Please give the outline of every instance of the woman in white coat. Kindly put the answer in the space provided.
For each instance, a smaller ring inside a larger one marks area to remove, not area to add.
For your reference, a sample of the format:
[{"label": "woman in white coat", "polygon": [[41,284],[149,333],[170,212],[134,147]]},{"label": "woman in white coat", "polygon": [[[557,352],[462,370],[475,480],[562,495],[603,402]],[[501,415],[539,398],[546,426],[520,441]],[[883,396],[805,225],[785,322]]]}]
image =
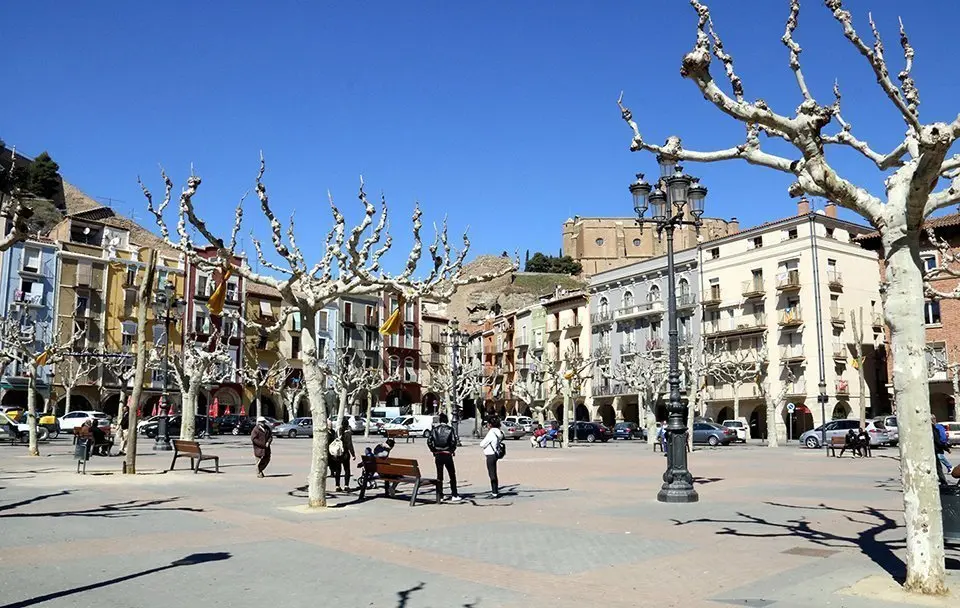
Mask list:
[{"label": "woman in white coat", "polygon": [[486,461],[486,465],[491,485],[491,498],[500,498],[497,472],[498,454],[500,450],[500,446],[504,440],[504,435],[500,428],[500,420],[496,417],[492,417],[488,423],[489,429],[487,434],[480,444]]}]

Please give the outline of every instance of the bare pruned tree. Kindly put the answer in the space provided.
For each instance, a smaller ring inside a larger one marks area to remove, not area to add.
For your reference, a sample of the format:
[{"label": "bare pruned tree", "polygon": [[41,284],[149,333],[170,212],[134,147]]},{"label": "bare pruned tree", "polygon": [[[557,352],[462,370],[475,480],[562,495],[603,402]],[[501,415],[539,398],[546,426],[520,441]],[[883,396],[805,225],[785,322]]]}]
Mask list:
[{"label": "bare pruned tree", "polygon": [[[951,122],[920,122],[920,94],[912,75],[915,50],[901,22],[900,39],[904,61],[895,84],[891,77],[880,33],[870,17],[873,45],[861,38],[841,0],[825,0],[826,6],[855,50],[865,59],[882,92],[906,127],[904,137],[889,153],[877,152],[867,141],[856,136],[841,111],[840,86],[834,83],[832,103],[819,103],[806,82],[800,60],[802,49],[794,38],[800,10],[799,0],[791,0],[783,39],[801,99],[794,112],[778,113],[760,98],[752,102],[746,98],[744,84],[735,68],[734,60],[715,29],[708,6],[698,0],[690,0],[698,19],[694,48],[683,57],[680,71],[718,111],[744,124],[745,142],[722,150],[704,151],[684,148],[679,137],[670,136],[662,146],[645,141],[631,111],[620,102],[621,114],[634,133],[630,149],[646,151],[672,159],[696,162],[739,160],[789,175],[794,180],[788,191],[793,196],[807,194],[827,198],[867,219],[878,229],[887,268],[884,310],[893,352],[898,354],[893,380],[895,401],[912,405],[899,411],[901,463],[907,533],[907,574],[904,586],[907,591],[938,595],[946,593],[942,527],[937,481],[931,470],[934,455],[930,431],[929,391],[925,377],[923,310],[916,303],[923,293],[924,271],[919,253],[921,228],[929,214],[960,202],[960,154],[950,154],[960,134],[960,116]],[[870,161],[884,178],[885,199],[847,180],[827,158],[839,148],[849,148]],[[730,85],[728,91],[721,87],[710,72],[712,57],[720,62]],[[761,138],[775,139],[779,150],[791,150],[788,155],[774,154],[761,148]]]},{"label": "bare pruned tree", "polygon": [[547,399],[545,388],[548,376],[543,359],[532,352],[526,353],[527,368],[518,370],[510,389],[515,399],[527,405],[533,415],[541,425],[545,423],[544,413],[547,405],[552,399]]},{"label": "bare pruned tree", "polygon": [[[186,440],[194,440],[196,432],[195,424],[197,412],[197,401],[202,386],[232,380],[236,372],[235,363],[219,331],[215,329],[204,343],[188,339],[184,343],[182,353],[170,353],[169,369],[181,394],[181,421],[180,438]],[[163,365],[163,344],[157,344],[151,356],[151,369],[161,369]]]},{"label": "bare pruned tree", "polygon": [[[64,387],[65,397],[65,412],[70,412],[72,408],[72,392],[80,383],[90,383],[90,373],[97,369],[101,360],[95,353],[87,351],[80,352],[72,352],[62,358],[61,362],[56,365],[55,372],[55,380]],[[69,350],[71,345],[66,345]]]},{"label": "bare pruned tree", "polygon": [[282,357],[274,357],[267,359],[261,356],[261,349],[257,348],[256,337],[252,343],[248,338],[244,340],[243,362],[238,370],[238,374],[245,385],[254,389],[255,408],[252,413],[256,418],[262,415],[262,408],[261,403],[263,390],[275,384],[280,375],[284,373],[287,363]]},{"label": "bare pruned tree", "polygon": [[[550,404],[557,396],[562,396],[564,405],[564,423],[571,423],[575,422],[575,398],[581,394],[584,384],[590,377],[591,369],[595,363],[595,359],[585,357],[579,350],[571,345],[562,356],[554,358],[547,357],[543,362],[543,370],[547,380],[545,389],[552,399],[545,403]],[[563,442],[564,447],[569,447],[570,442]],[[577,441],[575,431],[573,441]]]},{"label": "bare pruned tree", "polygon": [[482,366],[471,361],[461,365],[454,371],[452,363],[447,359],[443,359],[440,363],[432,366],[429,377],[428,390],[444,396],[446,413],[449,419],[453,421],[453,404],[462,404],[464,400],[478,393],[482,375]]},{"label": "bare pruned tree", "polygon": [[666,389],[667,380],[668,362],[662,351],[649,350],[635,353],[617,363],[605,366],[601,370],[602,375],[637,395],[641,421],[646,429],[649,443],[651,448],[655,445],[656,427],[655,404]]},{"label": "bare pruned tree", "polygon": [[[413,212],[412,245],[403,271],[391,275],[382,266],[382,258],[392,246],[392,239],[387,233],[387,204],[382,197],[380,214],[368,199],[361,180],[359,197],[364,219],[349,229],[346,219],[329,196],[333,226],[326,235],[324,253],[316,263],[309,264],[297,243],[293,216],[285,229],[273,210],[263,179],[266,167],[262,154],[255,187],[261,211],[269,226],[270,240],[280,264],[268,260],[258,239],[252,239],[260,265],[275,276],[256,272],[245,264],[234,270],[246,280],[273,287],[279,291],[287,308],[298,311],[302,319],[303,375],[315,428],[323,428],[329,413],[324,396],[327,384],[318,351],[316,316],[328,303],[343,295],[379,293],[384,290],[402,295],[408,300],[426,295],[442,301],[448,299],[459,286],[486,281],[507,273],[519,266],[517,261],[510,267],[485,274],[471,275],[461,272],[469,247],[469,239],[464,235],[462,248],[457,250],[449,240],[446,225],[437,230],[434,242],[426,248],[431,262],[426,277],[415,277],[424,249],[421,235],[422,221],[419,206]],[[163,214],[171,199],[174,182],[161,170],[165,186],[165,199],[155,208],[150,191],[143,185],[149,211],[154,214],[162,237],[199,266],[227,268],[227,260],[233,260],[243,216],[243,198],[238,205],[229,240],[215,235],[197,214],[193,199],[201,183],[199,176],[191,175],[179,198],[176,238],[169,231]],[[308,507],[326,507],[325,489],[328,453],[326,433],[315,433],[313,438],[311,469],[308,481]],[[203,259],[196,253],[190,232],[190,226],[219,252],[214,259]]]},{"label": "bare pruned tree", "polygon": [[714,339],[706,341],[704,348],[703,370],[706,377],[722,384],[731,385],[734,416],[740,416],[741,389],[744,385],[761,383],[765,377],[768,358],[766,333],[761,337],[745,342],[743,338],[731,339]]}]

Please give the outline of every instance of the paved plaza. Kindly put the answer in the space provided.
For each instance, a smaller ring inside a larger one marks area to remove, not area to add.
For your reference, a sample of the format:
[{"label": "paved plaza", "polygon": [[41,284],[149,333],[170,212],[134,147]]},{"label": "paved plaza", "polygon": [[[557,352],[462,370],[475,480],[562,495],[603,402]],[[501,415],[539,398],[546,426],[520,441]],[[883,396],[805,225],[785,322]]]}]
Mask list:
[{"label": "paved plaza", "polygon": [[[406,500],[378,498],[357,504],[355,495],[334,495],[331,508],[320,512],[304,510],[310,441],[277,439],[267,479],[256,479],[247,437],[225,437],[203,442],[204,451],[221,456],[221,473],[164,472],[171,455],[152,453],[149,440],[141,444],[140,476],[119,476],[120,458],[93,458],[86,476],[74,474],[70,441],[62,438],[42,446],[43,457],[29,458],[23,446],[0,446],[0,608],[24,607],[319,606],[449,607],[610,606],[887,607],[911,605],[948,606],[949,599],[922,604],[897,594],[893,580],[901,575],[904,532],[896,450],[877,450],[873,459],[837,459],[794,447],[770,450],[757,445],[697,450],[690,458],[702,502],[690,505],[664,505],[655,500],[665,459],[637,441],[559,449],[532,449],[526,440],[511,442],[499,475],[507,495],[497,501],[483,497],[489,489],[477,442],[467,442],[456,458],[465,503],[409,507]],[[424,441],[396,446],[393,456],[418,458],[430,470],[432,463]],[[960,550],[956,546],[946,551],[955,595],[960,574]]]}]

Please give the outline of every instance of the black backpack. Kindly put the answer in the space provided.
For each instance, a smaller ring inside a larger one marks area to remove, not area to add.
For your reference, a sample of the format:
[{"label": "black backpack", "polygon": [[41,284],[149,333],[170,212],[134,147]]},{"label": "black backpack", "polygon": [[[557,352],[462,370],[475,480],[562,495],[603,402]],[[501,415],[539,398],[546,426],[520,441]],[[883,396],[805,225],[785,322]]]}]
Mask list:
[{"label": "black backpack", "polygon": [[439,424],[433,428],[428,442],[433,451],[447,451],[452,452],[456,446],[456,441],[454,437],[454,433],[452,427],[446,424]]}]

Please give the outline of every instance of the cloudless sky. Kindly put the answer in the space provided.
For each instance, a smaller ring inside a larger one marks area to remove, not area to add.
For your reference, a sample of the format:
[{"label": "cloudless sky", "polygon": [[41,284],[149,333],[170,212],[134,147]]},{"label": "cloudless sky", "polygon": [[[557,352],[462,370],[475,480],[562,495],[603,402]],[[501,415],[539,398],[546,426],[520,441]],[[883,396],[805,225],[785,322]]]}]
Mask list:
[{"label": "cloudless sky", "polygon": [[[326,190],[355,219],[358,176],[362,173],[372,196],[387,195],[399,263],[409,249],[409,217],[414,201],[420,200],[428,226],[446,216],[454,233],[469,225],[474,254],[561,249],[561,223],[570,216],[623,216],[632,213],[627,187],[637,170],[656,175],[656,162],[649,154],[628,152],[631,135],[614,102],[622,88],[647,140],[660,143],[668,134],[679,134],[688,148],[723,148],[742,142],[743,127],[716,111],[679,72],[680,61],[695,41],[696,14],[684,0],[601,2],[252,2],[112,2],[93,0],[86,2],[15,2],[0,7],[0,46],[3,50],[0,138],[31,156],[47,149],[60,164],[64,177],[92,196],[110,198],[118,209],[149,225],[136,177],[141,174],[156,193],[162,188],[157,165],[162,163],[180,188],[192,162],[203,179],[197,207],[216,229],[226,232],[238,197],[253,186],[261,148],[269,161],[266,181],[275,210],[285,218],[295,209],[300,243],[309,261],[319,255],[330,220]],[[889,151],[904,131],[904,124],[877,86],[868,64],[852,47],[821,1],[804,0],[797,34],[808,84],[821,103],[831,103],[833,78],[840,78],[846,120],[878,150]],[[914,72],[921,95],[923,120],[953,120],[959,110],[953,25],[960,15],[956,5],[935,0],[847,2],[862,36],[871,41],[866,16],[871,9],[884,37],[892,76],[902,67],[896,17],[902,15],[917,53]],[[749,99],[763,98],[780,113],[791,113],[801,100],[780,39],[788,9],[786,0],[714,1],[713,20],[735,62]],[[745,227],[784,216],[797,208],[785,193],[790,177],[741,162],[686,167],[709,187],[707,216],[738,217]],[[841,152],[830,157],[847,177],[880,194],[883,177],[855,155]],[[244,234],[267,235],[253,195],[247,201]],[[727,88],[721,65],[715,60],[712,73]]]}]

